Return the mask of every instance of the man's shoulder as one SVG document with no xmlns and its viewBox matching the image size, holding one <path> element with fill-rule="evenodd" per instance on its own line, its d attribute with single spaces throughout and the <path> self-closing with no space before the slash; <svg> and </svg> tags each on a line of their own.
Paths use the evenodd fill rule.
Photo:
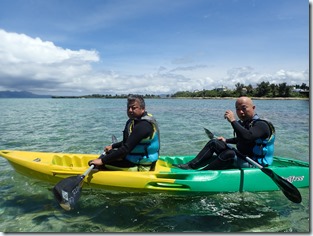
<svg viewBox="0 0 313 236">
<path fill-rule="evenodd" d="M 266 119 L 258 118 L 259 119 L 254 119 L 253 121 L 254 123 L 259 122 L 265 123 L 269 125 L 273 125 L 272 122 Z"/>
<path fill-rule="evenodd" d="M 266 127 L 270 127 L 269 128 L 271 132 L 271 133 L 275 133 L 275 128 L 272 122 L 268 120 L 259 118 L 260 119 L 257 119 L 253 121 L 254 125 L 259 125 L 265 127 L 266 124 Z"/>
<path fill-rule="evenodd" d="M 139 119 L 141 120 L 137 120 L 135 123 L 135 126 L 146 127 L 152 127 L 152 124 L 149 120 L 145 119 Z"/>
</svg>

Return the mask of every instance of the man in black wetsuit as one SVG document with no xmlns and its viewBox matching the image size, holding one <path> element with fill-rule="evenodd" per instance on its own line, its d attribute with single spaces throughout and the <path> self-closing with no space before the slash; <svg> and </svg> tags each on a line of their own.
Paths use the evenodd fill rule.
<svg viewBox="0 0 313 236">
<path fill-rule="evenodd" d="M 89 161 L 89 165 L 93 164 L 97 166 L 102 170 L 105 165 L 105 169 L 116 170 L 145 171 L 152 170 L 159 156 L 160 142 L 158 124 L 151 114 L 148 114 L 145 109 L 145 101 L 141 95 L 129 95 L 127 101 L 127 114 L 129 119 L 126 123 L 123 133 L 123 141 L 109 145 L 104 148 L 106 154 L 101 156 L 97 159 Z"/>
<path fill-rule="evenodd" d="M 172 165 L 182 169 L 193 169 L 212 170 L 227 169 L 235 167 L 253 167 L 253 166 L 238 156 L 248 156 L 264 166 L 271 165 L 273 160 L 274 142 L 275 137 L 274 134 L 274 127 L 268 122 L 259 118 L 255 113 L 255 106 L 250 98 L 244 96 L 236 99 L 236 111 L 239 121 L 236 120 L 234 114 L 231 110 L 227 110 L 224 115 L 224 118 L 231 123 L 235 136 L 234 138 L 226 139 L 224 137 L 220 137 L 210 140 L 194 159 L 185 164 Z M 236 144 L 238 152 L 228 146 L 227 144 Z M 214 153 L 218 156 L 213 156 Z"/>
</svg>

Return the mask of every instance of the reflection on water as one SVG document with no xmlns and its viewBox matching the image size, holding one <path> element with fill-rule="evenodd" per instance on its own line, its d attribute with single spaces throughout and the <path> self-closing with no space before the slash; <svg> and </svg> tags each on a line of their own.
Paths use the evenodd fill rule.
<svg viewBox="0 0 313 236">
<path fill-rule="evenodd" d="M 51 194 L 52 185 L 28 179 L 18 174 L 14 174 L 12 179 L 6 180 L 7 184 L 5 188 L 1 188 L 1 193 L 3 200 L 0 205 L 0 214 L 2 221 L 0 225 L 3 232 L 308 232 L 309 224 L 308 189 L 300 189 L 303 199 L 302 204 L 295 204 L 286 199 L 280 191 L 260 193 L 229 193 L 193 195 L 189 194 L 177 195 L 161 193 L 149 193 L 110 191 L 91 189 L 84 189 L 81 197 L 74 211 L 64 211 L 58 204 Z M 305 218 L 303 212 L 307 212 Z"/>
</svg>

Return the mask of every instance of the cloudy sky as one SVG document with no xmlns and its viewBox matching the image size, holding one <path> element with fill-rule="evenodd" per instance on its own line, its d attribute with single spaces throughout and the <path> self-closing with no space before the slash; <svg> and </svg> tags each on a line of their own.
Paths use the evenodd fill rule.
<svg viewBox="0 0 313 236">
<path fill-rule="evenodd" d="M 212 89 L 223 86 L 234 88 L 236 83 L 255 86 L 262 81 L 278 84 L 285 82 L 290 85 L 305 83 L 309 86 L 309 2 L 305 0 L 44 0 L 0 0 L 0 90 L 27 91 L 39 94 L 59 95 L 116 94 L 138 93 L 143 94 L 170 94 L 180 91 L 206 89 Z"/>
</svg>

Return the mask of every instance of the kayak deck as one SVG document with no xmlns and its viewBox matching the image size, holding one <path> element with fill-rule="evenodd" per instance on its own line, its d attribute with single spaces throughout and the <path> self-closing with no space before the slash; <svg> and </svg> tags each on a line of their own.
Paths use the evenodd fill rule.
<svg viewBox="0 0 313 236">
<path fill-rule="evenodd" d="M 172 164 L 177 164 L 186 163 L 195 156 L 160 156 L 154 171 L 145 172 L 119 171 L 103 171 L 93 170 L 84 180 L 86 183 L 84 187 L 111 189 L 115 189 L 147 191 L 190 192 L 213 192 L 272 191 L 279 190 L 276 184 L 258 168 L 249 168 L 207 171 L 188 170 L 184 170 L 177 168 L 172 168 Z M 0 150 L 0 156 L 6 158 L 15 170 L 19 173 L 26 176 L 54 183 L 58 182 L 62 179 L 75 175 L 81 175 L 89 167 L 87 161 L 98 158 L 98 154 L 82 154 L 60 153 L 35 152 L 8 150 Z M 310 178 L 309 171 L 309 163 L 302 161 L 279 157 L 275 157 L 273 165 L 270 168 L 277 174 L 286 179 L 298 188 L 308 187 Z"/>
</svg>

